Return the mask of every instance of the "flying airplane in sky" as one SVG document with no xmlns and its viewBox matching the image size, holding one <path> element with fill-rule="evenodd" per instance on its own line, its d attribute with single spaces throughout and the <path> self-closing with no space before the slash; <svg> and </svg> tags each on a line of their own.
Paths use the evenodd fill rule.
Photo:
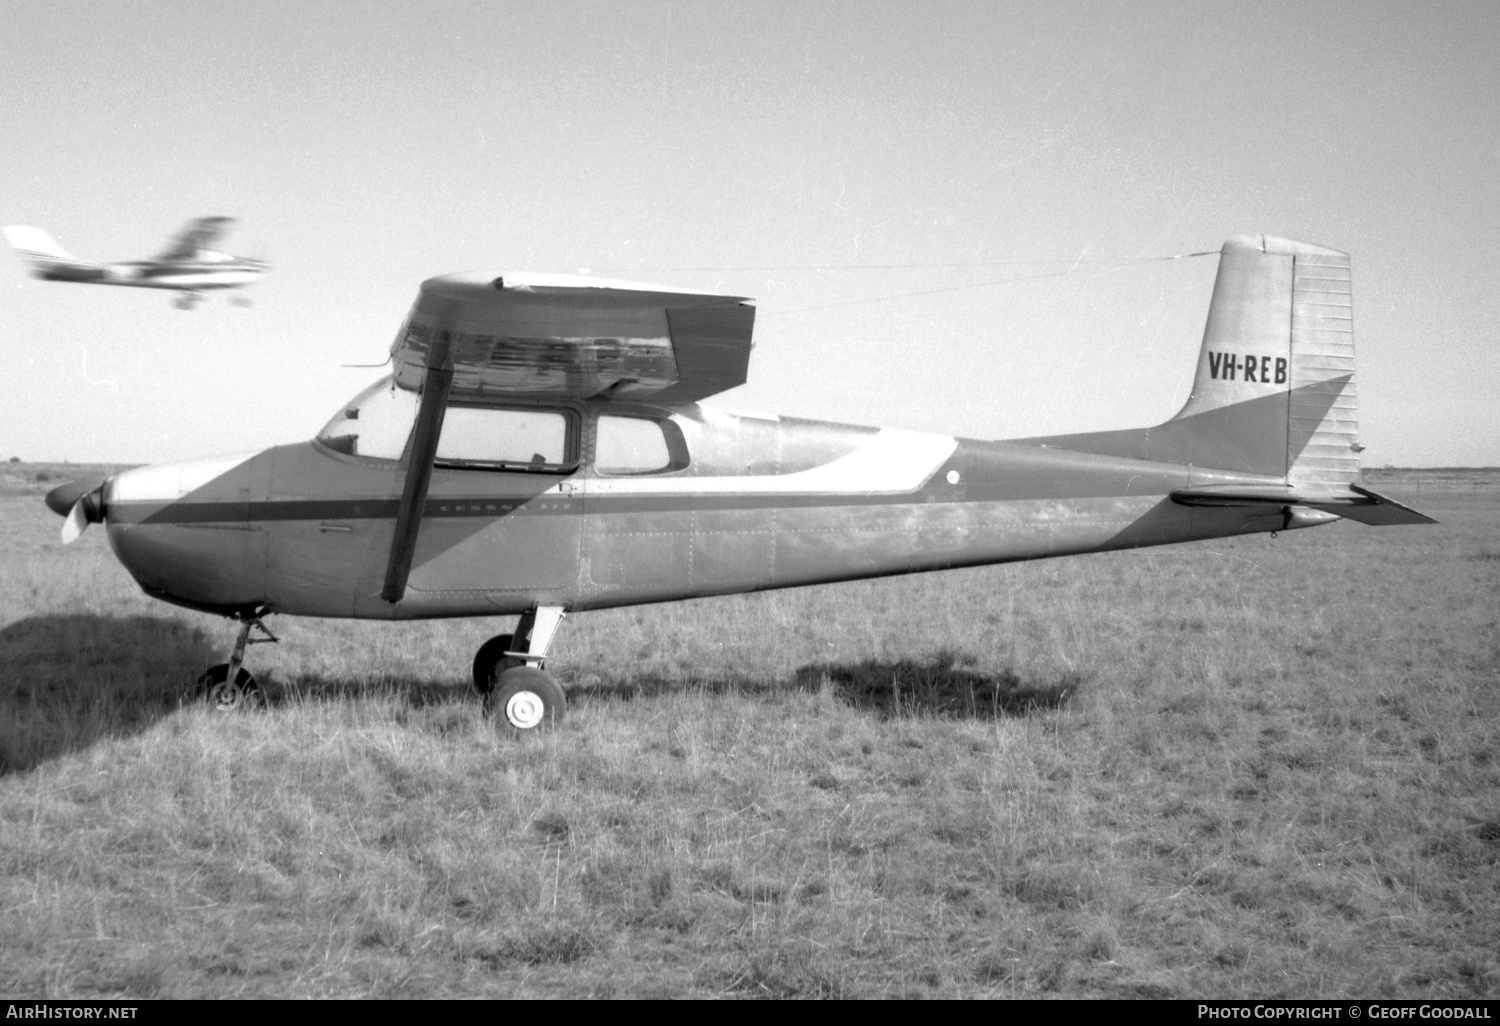
<svg viewBox="0 0 1500 1026">
<path fill-rule="evenodd" d="M 116 555 L 149 595 L 240 622 L 229 660 L 205 672 L 199 687 L 221 709 L 260 700 L 256 683 L 243 666 L 247 644 L 273 639 L 262 621 L 271 614 L 397 619 L 520 614 L 516 631 L 487 640 L 474 658 L 473 683 L 503 727 L 524 732 L 562 717 L 566 699 L 543 665 L 565 612 L 1309 527 L 1346 518 L 1372 525 L 1430 523 L 1430 518 L 1361 485 L 1348 255 L 1328 248 L 1255 235 L 1224 243 L 1190 398 L 1172 419 L 1153 427 L 993 442 L 721 410 L 697 402 L 745 381 L 755 310 L 744 298 L 579 277 L 447 275 L 425 281 L 391 348 L 393 372 L 341 406 L 314 440 L 245 454 L 123 471 L 97 484 L 66 484 L 47 496 L 69 542 L 91 522 L 105 522 Z"/>
<path fill-rule="evenodd" d="M 41 229 L 29 226 L 8 226 L 3 229 L 8 242 L 32 267 L 33 276 L 43 280 L 177 290 L 180 294 L 174 304 L 180 309 L 192 309 L 206 291 L 241 288 L 258 280 L 270 267 L 265 261 L 230 255 L 211 248 L 234 221 L 226 217 L 204 217 L 188 222 L 161 254 L 151 260 L 103 264 L 76 261 Z M 249 305 L 245 297 L 235 297 L 238 305 Z"/>
</svg>

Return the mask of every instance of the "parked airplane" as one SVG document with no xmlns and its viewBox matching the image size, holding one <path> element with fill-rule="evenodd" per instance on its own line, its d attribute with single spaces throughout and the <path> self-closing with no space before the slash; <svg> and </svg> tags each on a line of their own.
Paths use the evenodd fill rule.
<svg viewBox="0 0 1500 1026">
<path fill-rule="evenodd" d="M 44 280 L 177 290 L 181 293 L 174 303 L 180 309 L 191 309 L 208 290 L 235 289 L 254 283 L 270 268 L 266 261 L 236 256 L 210 249 L 234 221 L 226 217 L 205 217 L 188 222 L 164 251 L 152 260 L 105 264 L 77 262 L 44 231 L 32 226 L 10 226 L 3 229 L 10 246 L 32 265 L 32 276 Z M 248 299 L 236 297 L 238 305 L 248 305 Z"/>
<path fill-rule="evenodd" d="M 448 275 L 426 280 L 391 349 L 395 371 L 342 406 L 314 440 L 234 456 L 123 471 L 96 485 L 65 485 L 47 496 L 69 541 L 91 522 L 106 522 L 112 549 L 149 595 L 240 621 L 230 659 L 205 673 L 199 688 L 224 709 L 259 697 L 243 657 L 269 614 L 396 619 L 521 614 L 515 633 L 489 639 L 474 657 L 473 683 L 502 725 L 520 732 L 563 717 L 565 694 L 542 668 L 564 612 L 1308 527 L 1346 518 L 1377 525 L 1433 522 L 1360 484 L 1348 256 L 1342 252 L 1279 238 L 1234 237 L 1223 246 L 1192 393 L 1176 417 L 1150 428 L 994 441 L 719 411 L 696 403 L 746 380 L 754 308 L 743 298 L 565 276 Z"/>
</svg>

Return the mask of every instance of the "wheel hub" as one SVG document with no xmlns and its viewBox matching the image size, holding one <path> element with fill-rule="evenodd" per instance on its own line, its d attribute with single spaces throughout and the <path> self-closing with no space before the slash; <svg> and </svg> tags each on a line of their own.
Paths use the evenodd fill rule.
<svg viewBox="0 0 1500 1026">
<path fill-rule="evenodd" d="M 507 721 L 514 727 L 521 729 L 531 729 L 540 725 L 545 717 L 545 702 L 541 696 L 532 691 L 522 690 L 512 695 L 506 703 L 504 712 Z"/>
<path fill-rule="evenodd" d="M 233 710 L 239 706 L 243 697 L 243 691 L 237 684 L 226 681 L 213 686 L 209 694 L 209 703 L 217 710 L 224 711 Z"/>
</svg>

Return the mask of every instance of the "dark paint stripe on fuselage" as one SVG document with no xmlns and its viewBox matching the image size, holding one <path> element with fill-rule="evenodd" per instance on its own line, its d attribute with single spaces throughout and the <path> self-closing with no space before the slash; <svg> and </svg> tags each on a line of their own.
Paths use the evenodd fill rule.
<svg viewBox="0 0 1500 1026">
<path fill-rule="evenodd" d="M 921 505 L 936 502 L 991 502 L 1046 498 L 1062 501 L 1085 498 L 1125 497 L 1125 493 L 1107 492 L 1085 495 L 1027 496 L 983 493 L 971 488 L 966 494 L 848 495 L 710 495 L 696 494 L 589 497 L 587 510 L 591 514 L 662 513 L 865 506 Z M 118 524 L 170 525 L 396 519 L 397 499 L 243 502 L 116 503 L 109 508 L 110 520 Z M 585 501 L 578 499 L 496 503 L 492 498 L 477 497 L 428 501 L 423 514 L 425 519 L 562 515 L 583 513 Z"/>
<path fill-rule="evenodd" d="M 567 515 L 587 512 L 591 515 L 692 512 L 864 506 L 894 506 L 935 503 L 979 503 L 1040 500 L 1062 501 L 1119 497 L 1163 496 L 1185 484 L 1184 473 L 1104 474 L 1081 479 L 1064 476 L 1028 476 L 1010 480 L 966 480 L 962 472 L 957 482 L 949 483 L 946 478 L 954 461 L 938 470 L 929 482 L 911 493 L 790 493 L 753 491 L 718 493 L 694 491 L 694 477 L 677 478 L 682 490 L 642 494 L 598 494 L 501 497 L 488 495 L 430 498 L 424 506 L 423 519 Z M 112 504 L 109 519 L 120 524 L 188 524 L 395 519 L 399 502 L 395 497 L 349 499 L 128 502 Z"/>
</svg>

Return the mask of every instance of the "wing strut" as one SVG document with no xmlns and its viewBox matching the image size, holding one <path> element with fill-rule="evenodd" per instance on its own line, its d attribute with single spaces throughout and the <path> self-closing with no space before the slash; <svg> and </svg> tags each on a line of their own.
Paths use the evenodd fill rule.
<svg viewBox="0 0 1500 1026">
<path fill-rule="evenodd" d="M 410 572 L 414 549 L 434 465 L 434 461 L 453 378 L 452 359 L 452 331 L 439 328 L 429 352 L 417 418 L 409 454 L 407 468 L 381 597 L 393 605 L 404 596 Z"/>
</svg>

